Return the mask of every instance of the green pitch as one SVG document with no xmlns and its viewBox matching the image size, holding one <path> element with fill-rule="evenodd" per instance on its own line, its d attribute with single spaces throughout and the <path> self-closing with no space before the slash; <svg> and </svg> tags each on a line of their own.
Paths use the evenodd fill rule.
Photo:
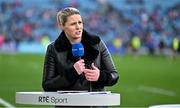
<svg viewBox="0 0 180 108">
<path fill-rule="evenodd" d="M 180 103 L 180 57 L 175 60 L 168 57 L 160 56 L 154 56 L 156 57 L 148 56 L 141 56 L 137 57 L 129 56 L 120 56 L 114 55 L 113 58 L 114 61 L 120 76 L 120 80 L 116 85 L 112 87 L 108 87 L 107 89 L 117 93 L 121 93 L 121 105 L 119 106 L 126 107 L 146 107 L 157 104 L 167 104 Z M 42 81 L 42 74 L 44 58 L 44 55 L 26 54 L 0 54 L 0 98 L 13 105 L 17 107 L 23 106 L 15 104 L 15 93 L 19 91 L 42 91 L 41 83 Z M 0 107 L 4 107 L 3 106 L 0 102 Z"/>
</svg>

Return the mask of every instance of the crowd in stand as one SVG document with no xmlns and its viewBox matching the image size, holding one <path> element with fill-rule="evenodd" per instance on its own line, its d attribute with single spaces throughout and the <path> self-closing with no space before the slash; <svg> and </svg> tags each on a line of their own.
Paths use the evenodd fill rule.
<svg viewBox="0 0 180 108">
<path fill-rule="evenodd" d="M 141 53 L 157 54 L 157 52 L 162 53 L 166 53 L 173 48 L 173 42 L 176 42 L 177 46 L 176 50 L 179 50 L 180 30 L 180 2 L 168 7 L 162 7 L 163 3 L 161 4 L 152 5 L 152 10 L 150 10 L 144 6 L 146 0 L 134 0 L 139 2 L 135 2 L 138 7 L 131 4 L 131 8 L 125 9 L 117 8 L 107 0 L 95 0 L 97 1 L 89 0 L 34 0 L 30 1 L 24 0 L 5 0 L 0 2 L 0 51 L 16 51 L 20 44 L 24 42 L 29 43 L 35 42 L 38 43 L 42 43 L 44 39 L 48 42 L 54 41 L 60 33 L 60 30 L 57 25 L 56 18 L 56 13 L 62 8 L 68 6 L 72 6 L 78 8 L 81 12 L 84 19 L 85 28 L 88 30 L 93 32 L 100 36 L 106 43 L 112 53 L 116 53 L 123 54 L 129 50 L 134 51 L 140 50 Z M 130 4 L 130 0 L 123 0 L 126 2 Z M 116 2 L 118 5 L 118 0 Z M 178 41 L 173 41 L 175 39 Z"/>
</svg>

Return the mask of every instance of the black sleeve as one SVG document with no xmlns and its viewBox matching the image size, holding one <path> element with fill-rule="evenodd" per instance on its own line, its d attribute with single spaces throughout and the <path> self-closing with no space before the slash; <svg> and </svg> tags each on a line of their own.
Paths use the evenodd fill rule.
<svg viewBox="0 0 180 108">
<path fill-rule="evenodd" d="M 117 82 L 119 78 L 119 76 L 114 64 L 111 56 L 106 46 L 103 41 L 101 41 L 99 47 L 100 47 L 101 59 L 101 65 L 100 76 L 97 82 L 96 83 L 101 86 L 111 86 L 117 83 Z"/>
<path fill-rule="evenodd" d="M 56 60 L 55 50 L 52 44 L 50 44 L 47 49 L 45 57 L 43 72 L 43 77 L 42 86 L 45 91 L 56 91 L 60 89 L 66 89 L 70 86 L 71 86 L 73 82 L 74 82 L 76 81 L 71 81 L 73 80 L 78 77 L 78 73 L 77 75 L 76 72 L 71 72 L 75 74 L 72 75 L 71 73 L 71 77 L 73 76 L 75 76 L 74 79 L 71 78 L 71 80 L 70 79 L 68 75 L 65 77 L 66 76 L 62 76 L 57 72 L 56 71 L 55 64 L 56 66 L 56 62 L 55 58 Z M 69 70 L 74 71 L 75 71 L 75 70 L 73 67 Z"/>
</svg>

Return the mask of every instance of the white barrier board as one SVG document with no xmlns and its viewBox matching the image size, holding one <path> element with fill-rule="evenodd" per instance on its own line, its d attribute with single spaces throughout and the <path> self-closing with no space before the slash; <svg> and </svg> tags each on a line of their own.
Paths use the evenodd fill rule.
<svg viewBox="0 0 180 108">
<path fill-rule="evenodd" d="M 21 104 L 41 105 L 50 105 L 67 106 L 115 106 L 120 105 L 120 94 L 115 93 L 97 92 L 91 92 L 73 93 L 67 93 L 49 92 L 16 92 L 16 103 Z"/>
</svg>

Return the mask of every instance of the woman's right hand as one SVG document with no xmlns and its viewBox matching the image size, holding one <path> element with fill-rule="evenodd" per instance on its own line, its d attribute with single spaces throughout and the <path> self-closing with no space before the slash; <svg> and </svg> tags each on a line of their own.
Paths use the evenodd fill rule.
<svg viewBox="0 0 180 108">
<path fill-rule="evenodd" d="M 85 68 L 85 66 L 84 59 L 81 59 L 77 61 L 73 66 L 78 74 L 79 75 L 83 73 Z"/>
</svg>

